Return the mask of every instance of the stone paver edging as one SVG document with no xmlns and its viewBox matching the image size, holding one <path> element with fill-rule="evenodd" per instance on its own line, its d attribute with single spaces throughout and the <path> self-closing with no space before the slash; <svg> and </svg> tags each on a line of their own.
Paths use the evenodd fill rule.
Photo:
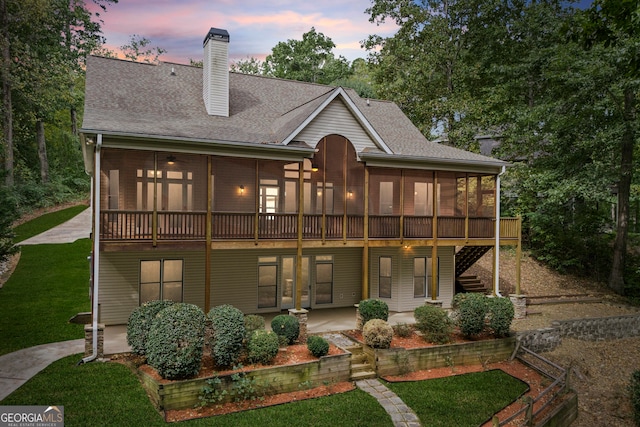
<svg viewBox="0 0 640 427">
<path fill-rule="evenodd" d="M 374 397 L 390 416 L 395 427 L 420 427 L 421 424 L 416 414 L 392 391 L 376 379 L 367 379 L 365 380 L 356 381 L 356 386 Z"/>
</svg>

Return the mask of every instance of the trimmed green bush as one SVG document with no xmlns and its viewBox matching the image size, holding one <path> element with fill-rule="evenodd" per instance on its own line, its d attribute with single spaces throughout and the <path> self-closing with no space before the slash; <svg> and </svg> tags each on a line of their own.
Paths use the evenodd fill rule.
<svg viewBox="0 0 640 427">
<path fill-rule="evenodd" d="M 149 365 L 155 368 L 164 379 L 180 379 L 189 378 L 197 375 L 201 365 L 204 341 L 206 317 L 200 308 L 193 304 L 181 303 L 176 303 L 158 312 L 149 331 L 146 347 Z"/>
<path fill-rule="evenodd" d="M 399 322 L 393 326 L 394 334 L 395 335 L 403 338 L 407 338 L 411 336 L 413 332 L 413 330 L 411 326 L 403 322 Z"/>
<path fill-rule="evenodd" d="M 280 336 L 286 337 L 288 344 L 292 344 L 298 339 L 299 333 L 299 322 L 297 317 L 289 315 L 277 315 L 272 319 L 271 324 L 271 328 L 273 332 Z"/>
<path fill-rule="evenodd" d="M 488 326 L 492 332 L 497 337 L 504 337 L 509 335 L 511 323 L 512 323 L 515 313 L 513 304 L 509 298 L 503 297 L 496 297 L 492 298 L 487 298 L 488 308 L 488 315 L 489 321 Z"/>
<path fill-rule="evenodd" d="M 371 347 L 374 348 L 386 349 L 390 347 L 393 336 L 393 329 L 385 320 L 379 319 L 373 319 L 364 324 L 363 330 L 363 336 L 366 344 Z"/>
<path fill-rule="evenodd" d="M 208 316 L 211 321 L 212 329 L 212 336 L 210 346 L 212 356 L 216 365 L 220 367 L 229 367 L 238 362 L 241 353 L 246 332 L 244 320 L 244 314 L 238 309 L 231 305 L 225 304 L 213 308 L 209 311 Z"/>
<path fill-rule="evenodd" d="M 174 301 L 163 301 L 157 300 L 144 303 L 135 309 L 129 316 L 127 327 L 127 343 L 132 347 L 132 352 L 141 355 L 147 354 L 146 347 L 147 337 L 153 321 L 160 311 L 174 304 Z"/>
<path fill-rule="evenodd" d="M 268 364 L 276 357 L 279 347 L 278 337 L 275 333 L 262 329 L 258 329 L 253 331 L 248 340 L 247 347 L 248 355 L 247 353 L 248 360 L 252 363 L 257 363 Z"/>
<path fill-rule="evenodd" d="M 418 306 L 414 311 L 414 315 L 416 322 L 416 327 L 423 335 L 424 339 L 430 342 L 438 344 L 444 344 L 450 342 L 453 329 L 453 322 L 448 316 L 447 312 L 442 308 L 430 305 Z"/>
<path fill-rule="evenodd" d="M 358 308 L 360 315 L 362 319 L 362 323 L 365 324 L 369 321 L 373 319 L 380 319 L 386 321 L 388 320 L 388 315 L 389 311 L 387 303 L 381 300 L 375 299 L 369 299 L 360 301 Z"/>
<path fill-rule="evenodd" d="M 265 329 L 265 321 L 264 317 L 259 315 L 253 314 L 248 314 L 250 315 L 245 315 L 244 319 L 244 323 L 246 332 L 246 338 L 248 339 L 255 330 L 261 329 Z"/>
<path fill-rule="evenodd" d="M 464 294 L 459 294 L 454 297 L 454 308 L 456 311 L 456 318 L 462 334 L 467 337 L 471 337 L 481 334 L 485 328 L 485 322 L 488 312 L 487 296 L 477 293 L 466 293 Z"/>
<path fill-rule="evenodd" d="M 329 351 L 329 344 L 327 340 L 320 336 L 313 335 L 308 337 L 307 342 L 307 347 L 313 356 L 317 357 L 321 357 L 327 355 Z"/>
<path fill-rule="evenodd" d="M 629 385 L 629 390 L 630 398 L 634 414 L 634 419 L 637 426 L 640 426 L 640 370 L 635 370 L 632 374 L 631 381 Z"/>
</svg>

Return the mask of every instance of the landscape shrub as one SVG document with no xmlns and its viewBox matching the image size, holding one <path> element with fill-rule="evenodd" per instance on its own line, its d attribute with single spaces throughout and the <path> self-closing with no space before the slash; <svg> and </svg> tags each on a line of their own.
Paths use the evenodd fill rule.
<svg viewBox="0 0 640 427">
<path fill-rule="evenodd" d="M 376 299 L 369 299 L 360 301 L 358 307 L 360 315 L 362 319 L 362 323 L 365 324 L 369 321 L 373 319 L 380 319 L 386 321 L 388 320 L 388 315 L 389 311 L 388 306 L 384 301 Z"/>
<path fill-rule="evenodd" d="M 287 339 L 287 344 L 293 344 L 298 338 L 300 329 L 299 326 L 299 321 L 296 316 L 286 315 L 277 315 L 272 319 L 271 324 L 271 328 L 274 333 Z"/>
<path fill-rule="evenodd" d="M 313 356 L 317 357 L 321 357 L 327 355 L 329 351 L 329 344 L 327 340 L 320 336 L 313 335 L 308 337 L 307 342 L 307 347 Z"/>
<path fill-rule="evenodd" d="M 413 332 L 413 330 L 411 326 L 403 322 L 399 322 L 393 326 L 394 334 L 395 335 L 403 338 L 407 338 L 411 336 Z"/>
<path fill-rule="evenodd" d="M 414 311 L 414 317 L 416 321 L 416 329 L 420 331 L 423 335 L 424 339 L 430 342 L 438 344 L 444 344 L 450 342 L 453 329 L 453 323 L 445 310 L 440 307 L 429 305 L 418 306 Z"/>
<path fill-rule="evenodd" d="M 245 331 L 244 314 L 238 309 L 231 305 L 225 304 L 213 308 L 209 311 L 208 316 L 211 321 L 212 335 L 210 346 L 212 356 L 216 365 L 220 367 L 229 367 L 238 362 L 242 349 L 245 336 Z"/>
<path fill-rule="evenodd" d="M 386 349 L 390 347 L 393 336 L 393 329 L 385 320 L 379 319 L 373 319 L 367 322 L 366 322 L 363 328 L 363 336 L 366 344 L 371 347 L 374 348 Z"/>
<path fill-rule="evenodd" d="M 248 360 L 252 363 L 257 363 L 268 364 L 275 358 L 278 352 L 279 346 L 278 336 L 273 332 L 262 329 L 255 329 L 249 337 L 247 344 L 247 354 Z"/>
<path fill-rule="evenodd" d="M 492 332 L 496 337 L 504 337 L 509 335 L 511 323 L 512 323 L 515 313 L 513 304 L 509 298 L 503 297 L 496 297 L 492 298 L 487 298 L 488 308 L 488 317 L 489 319 L 488 326 Z"/>
<path fill-rule="evenodd" d="M 255 330 L 261 329 L 265 329 L 265 321 L 264 317 L 259 315 L 253 314 L 248 314 L 250 315 L 245 315 L 244 319 L 244 323 L 246 334 L 245 336 L 247 340 Z"/>
<path fill-rule="evenodd" d="M 488 312 L 487 296 L 477 293 L 456 294 L 453 305 L 456 312 L 456 318 L 462 334 L 467 337 L 470 337 L 481 334 L 485 328 L 485 322 Z"/>
<path fill-rule="evenodd" d="M 634 419 L 637 426 L 640 426 L 640 370 L 635 370 L 632 374 L 631 381 L 629 385 L 629 389 L 630 397 L 631 402 L 634 413 Z"/>
<path fill-rule="evenodd" d="M 164 301 L 157 300 L 147 302 L 133 310 L 129 317 L 127 325 L 127 342 L 131 348 L 133 353 L 144 355 L 147 353 L 146 348 L 147 337 L 153 321 L 160 311 L 174 304 L 174 301 Z"/>
<path fill-rule="evenodd" d="M 164 379 L 180 379 L 189 378 L 197 375 L 201 365 L 204 341 L 206 317 L 200 308 L 193 304 L 181 303 L 175 303 L 158 312 L 151 325 L 148 336 L 146 347 L 149 365 L 155 368 Z"/>
</svg>

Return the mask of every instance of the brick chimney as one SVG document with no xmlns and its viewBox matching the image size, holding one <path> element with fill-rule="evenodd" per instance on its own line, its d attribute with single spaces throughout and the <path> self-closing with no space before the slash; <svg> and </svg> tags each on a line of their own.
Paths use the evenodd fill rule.
<svg viewBox="0 0 640 427">
<path fill-rule="evenodd" d="M 203 71 L 203 98 L 206 109 L 209 115 L 229 117 L 229 80 L 228 57 L 229 33 L 224 29 L 211 28 L 204 40 L 203 45 L 204 50 Z"/>
</svg>

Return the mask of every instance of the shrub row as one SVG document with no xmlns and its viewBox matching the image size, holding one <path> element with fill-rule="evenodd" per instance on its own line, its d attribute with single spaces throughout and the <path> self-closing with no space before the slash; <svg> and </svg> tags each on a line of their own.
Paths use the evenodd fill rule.
<svg viewBox="0 0 640 427">
<path fill-rule="evenodd" d="M 485 295 L 476 293 L 460 293 L 454 297 L 453 302 L 454 316 L 463 335 L 470 337 L 478 335 L 484 332 L 488 332 L 498 337 L 503 337 L 509 334 L 511 324 L 514 317 L 514 308 L 512 303 L 509 298 L 495 297 L 489 297 Z"/>
</svg>

